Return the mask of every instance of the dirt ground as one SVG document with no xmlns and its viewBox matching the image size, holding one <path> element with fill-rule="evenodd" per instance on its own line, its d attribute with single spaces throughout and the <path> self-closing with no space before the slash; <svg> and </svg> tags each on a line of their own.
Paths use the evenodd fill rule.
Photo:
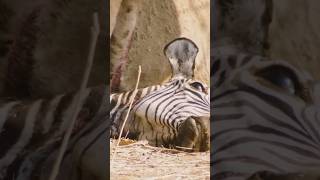
<svg viewBox="0 0 320 180">
<path fill-rule="evenodd" d="M 116 154 L 114 154 L 117 140 L 111 138 L 110 143 L 110 166 L 111 180 L 121 180 L 144 179 L 160 180 L 183 179 L 201 180 L 210 179 L 210 152 L 201 152 L 189 153 L 171 149 L 149 146 L 146 141 L 141 141 L 121 140 L 120 145 L 116 149 Z"/>
</svg>

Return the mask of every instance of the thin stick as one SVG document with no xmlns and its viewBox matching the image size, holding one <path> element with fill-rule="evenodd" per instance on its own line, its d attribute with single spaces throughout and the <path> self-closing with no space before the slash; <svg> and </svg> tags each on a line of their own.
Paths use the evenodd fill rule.
<svg viewBox="0 0 320 180">
<path fill-rule="evenodd" d="M 110 165 L 111 164 L 112 164 L 116 155 L 117 149 L 119 145 L 123 131 L 124 127 L 129 115 L 134 99 L 136 95 L 140 79 L 141 71 L 141 66 L 139 65 L 138 75 L 136 85 L 134 90 L 133 95 L 130 101 L 129 107 L 125 118 L 121 128 L 117 143 L 115 147 L 115 148 L 111 161 Z"/>
<path fill-rule="evenodd" d="M 76 97 L 72 103 L 72 107 L 73 113 L 71 116 L 71 121 L 69 126 L 66 132 L 60 149 L 59 150 L 58 156 L 53 167 L 49 180 L 55 180 L 59 171 L 60 165 L 62 161 L 64 153 L 67 148 L 68 143 L 71 136 L 74 125 L 78 114 L 79 114 L 84 93 L 87 85 L 91 70 L 93 62 L 96 46 L 100 28 L 99 25 L 98 18 L 98 14 L 94 12 L 93 17 L 93 27 L 91 27 L 91 41 L 90 48 L 87 61 L 86 69 L 83 78 L 78 97 Z"/>
</svg>

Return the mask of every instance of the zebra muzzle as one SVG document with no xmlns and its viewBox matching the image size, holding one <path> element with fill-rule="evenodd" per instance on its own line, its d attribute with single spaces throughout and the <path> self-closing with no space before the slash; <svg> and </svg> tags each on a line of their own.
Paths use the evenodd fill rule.
<svg viewBox="0 0 320 180">
<path fill-rule="evenodd" d="M 175 148 L 179 149 L 179 150 L 191 152 L 196 151 L 205 151 L 209 150 L 210 144 L 210 118 L 208 117 L 188 117 L 181 125 L 179 128 L 177 137 L 175 143 Z"/>
</svg>

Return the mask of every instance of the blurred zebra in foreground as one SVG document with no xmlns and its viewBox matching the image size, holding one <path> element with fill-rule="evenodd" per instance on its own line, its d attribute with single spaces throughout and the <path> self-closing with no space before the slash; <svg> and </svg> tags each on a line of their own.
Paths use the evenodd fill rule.
<svg viewBox="0 0 320 180">
<path fill-rule="evenodd" d="M 41 179 L 48 179 L 61 144 L 62 138 L 70 124 L 71 117 L 75 100 L 79 95 L 79 93 L 69 93 L 56 96 L 50 99 L 41 99 L 34 101 L 2 101 L 0 107 L 0 141 L 1 145 L 0 152 L 0 179 L 15 179 L 20 180 L 30 179 L 34 180 Z M 105 86 L 87 89 L 83 95 L 84 99 L 81 103 L 81 110 L 77 116 L 76 124 L 73 130 L 57 179 L 65 180 L 76 179 L 74 180 L 89 179 L 105 180 L 107 177 L 106 171 L 107 163 L 106 142 L 108 122 L 106 120 L 108 115 L 107 102 L 107 90 Z"/>
<path fill-rule="evenodd" d="M 198 48 L 191 40 L 184 38 L 178 38 L 171 42 L 164 48 L 164 52 L 171 65 L 172 71 L 172 77 L 168 82 L 162 85 L 156 85 L 144 88 L 138 90 L 128 120 L 125 125 L 123 135 L 133 139 L 142 140 L 148 140 L 149 144 L 157 146 L 173 147 L 189 151 L 205 151 L 209 149 L 209 128 L 210 104 L 209 100 L 208 87 L 203 83 L 194 79 L 194 73 L 195 59 L 198 52 Z M 110 95 L 110 101 L 111 106 L 110 117 L 113 124 L 111 130 L 111 136 L 115 137 L 119 136 L 119 133 L 128 110 L 130 101 L 134 95 L 133 91 Z"/>
<path fill-rule="evenodd" d="M 217 180 L 226 179 L 245 179 L 255 174 L 256 179 L 285 179 L 284 174 L 294 173 L 287 177 L 304 178 L 302 174 L 320 170 L 320 125 L 319 92 L 320 88 L 319 84 L 303 71 L 297 69 L 283 61 L 272 61 L 260 56 L 243 53 L 234 48 L 222 47 L 213 48 L 211 60 L 211 107 L 212 111 L 211 128 L 211 144 L 213 144 L 213 150 L 211 154 L 213 178 Z"/>
</svg>

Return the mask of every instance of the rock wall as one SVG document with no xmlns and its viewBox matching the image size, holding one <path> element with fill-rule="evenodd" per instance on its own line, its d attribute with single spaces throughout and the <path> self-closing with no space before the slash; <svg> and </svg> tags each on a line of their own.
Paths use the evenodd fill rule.
<svg viewBox="0 0 320 180">
<path fill-rule="evenodd" d="M 278 58 L 286 60 L 298 67 L 302 68 L 310 72 L 315 78 L 320 79 L 320 75 L 319 71 L 320 65 L 320 53 L 319 49 L 320 45 L 320 23 L 319 19 L 320 15 L 320 2 L 316 0 L 273 0 L 273 12 L 272 21 L 269 28 L 269 38 L 270 48 L 268 52 L 269 56 L 273 58 Z"/>
<path fill-rule="evenodd" d="M 168 61 L 163 54 L 163 49 L 166 44 L 176 38 L 181 37 L 186 37 L 192 39 L 199 47 L 199 53 L 196 60 L 196 78 L 200 79 L 205 82 L 209 83 L 210 43 L 210 5 L 209 0 L 190 1 L 178 0 L 163 0 L 159 1 L 137 0 L 134 2 L 139 3 L 139 11 L 137 15 L 136 25 L 132 37 L 128 54 L 128 62 L 124 68 L 121 78 L 120 91 L 129 90 L 135 87 L 138 69 L 138 65 L 142 65 L 142 71 L 140 83 L 140 87 L 144 87 L 149 85 L 158 84 L 169 78 L 171 74 L 171 69 Z M 118 59 L 111 58 L 111 66 L 115 66 Z M 115 30 L 117 26 L 112 33 L 117 33 Z"/>
<path fill-rule="evenodd" d="M 111 36 L 113 31 L 116 24 L 117 17 L 121 6 L 122 0 L 111 0 L 109 4 L 110 6 L 109 17 L 110 15 L 110 21 L 109 26 L 110 24 L 109 34 L 111 38 Z"/>
<path fill-rule="evenodd" d="M 195 78 L 201 80 L 205 82 L 209 85 L 210 77 L 210 1 L 208 0 L 189 1 L 181 0 L 174 0 L 175 5 L 177 9 L 177 13 L 180 30 L 180 36 L 186 37 L 192 39 L 196 43 L 199 48 L 199 50 L 196 61 L 195 72 Z"/>
<path fill-rule="evenodd" d="M 212 24 L 211 32 L 213 35 L 212 42 L 213 46 L 211 47 L 222 45 L 235 46 L 243 51 L 255 54 L 264 55 L 264 48 L 266 47 L 268 38 L 268 29 L 271 18 L 272 4 L 272 0 L 215 0 L 215 4 L 212 4 L 212 19 L 211 26 Z"/>
<path fill-rule="evenodd" d="M 318 20 L 320 13 L 320 2 L 315 0 L 303 1 L 305 0 L 216 0 L 213 6 L 213 16 L 214 18 L 212 22 L 213 44 L 219 45 L 221 40 L 233 45 L 238 46 L 243 50 L 262 55 L 268 56 L 272 59 L 280 59 L 289 62 L 295 66 L 308 72 L 316 78 L 320 80 L 320 73 L 317 72 L 320 67 L 320 52 L 318 48 L 320 44 L 320 24 Z"/>
<path fill-rule="evenodd" d="M 106 77 L 108 65 L 106 58 L 106 40 L 107 34 L 106 23 L 106 6 L 105 2 L 98 0 L 80 0 L 76 1 L 52 0 L 37 0 L 33 1 L 29 0 L 24 1 L 12 0 L 0 0 L 0 10 L 3 15 L 0 19 L 0 47 L 1 51 L 0 58 L 0 80 L 1 96 L 6 94 L 11 91 L 28 91 L 29 95 L 35 97 L 51 96 L 52 95 L 78 89 L 80 85 L 88 56 L 90 37 L 90 28 L 93 22 L 92 18 L 93 12 L 99 12 L 101 31 L 97 46 L 92 73 L 90 79 L 89 86 L 106 83 Z M 8 88 L 5 82 L 11 82 L 12 88 Z M 10 70 L 8 76 L 8 69 Z"/>
</svg>

